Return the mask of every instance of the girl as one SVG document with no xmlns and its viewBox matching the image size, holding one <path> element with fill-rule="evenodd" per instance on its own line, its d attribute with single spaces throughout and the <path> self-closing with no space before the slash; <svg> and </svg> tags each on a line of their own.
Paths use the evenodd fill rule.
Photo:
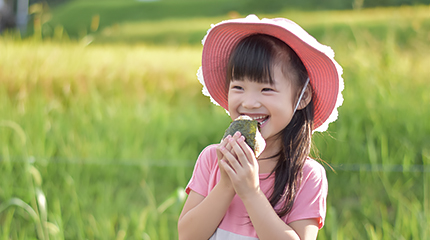
<svg viewBox="0 0 430 240">
<path fill-rule="evenodd" d="M 248 115 L 259 122 L 261 133 L 266 142 L 266 147 L 257 159 L 239 132 L 222 140 L 220 144 L 209 146 L 203 150 L 198 159 L 191 179 L 186 189 L 188 196 L 178 221 L 179 239 L 185 239 L 316 239 L 318 231 L 324 223 L 326 209 L 327 181 L 324 168 L 317 162 L 308 157 L 310 151 L 312 131 L 325 131 L 329 123 L 337 119 L 337 109 L 342 103 L 341 92 L 343 88 L 342 69 L 333 58 L 333 52 L 329 47 L 322 45 L 296 24 L 288 19 L 259 19 L 253 14 L 246 18 L 224 21 L 212 27 L 204 39 L 201 73 L 205 79 L 199 78 L 204 86 L 203 92 L 214 102 L 225 108 L 233 120 L 241 115 Z"/>
</svg>

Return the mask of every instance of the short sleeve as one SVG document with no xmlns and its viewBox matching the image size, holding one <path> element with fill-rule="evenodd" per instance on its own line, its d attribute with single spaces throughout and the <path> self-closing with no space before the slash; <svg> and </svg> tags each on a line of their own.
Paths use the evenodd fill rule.
<svg viewBox="0 0 430 240">
<path fill-rule="evenodd" d="M 292 209 L 287 218 L 287 224 L 297 220 L 312 219 L 318 219 L 319 225 L 319 229 L 323 228 L 326 214 L 326 201 L 328 189 L 328 184 L 325 170 L 323 166 L 314 160 L 307 159 L 303 168 L 303 176 L 299 191 L 297 193 Z"/>
<path fill-rule="evenodd" d="M 200 154 L 196 162 L 193 172 L 193 174 L 185 190 L 188 195 L 192 190 L 206 197 L 210 190 L 209 188 L 211 176 L 214 170 L 217 169 L 218 163 L 217 165 L 216 148 L 217 145 L 210 145 L 204 149 Z"/>
</svg>

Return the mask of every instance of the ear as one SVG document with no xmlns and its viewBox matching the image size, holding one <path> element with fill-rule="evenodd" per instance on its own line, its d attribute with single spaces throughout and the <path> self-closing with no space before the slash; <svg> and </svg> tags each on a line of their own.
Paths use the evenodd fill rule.
<svg viewBox="0 0 430 240">
<path fill-rule="evenodd" d="M 297 110 L 300 110 L 304 108 L 309 104 L 312 99 L 312 87 L 308 83 L 299 104 L 297 108 Z"/>
</svg>

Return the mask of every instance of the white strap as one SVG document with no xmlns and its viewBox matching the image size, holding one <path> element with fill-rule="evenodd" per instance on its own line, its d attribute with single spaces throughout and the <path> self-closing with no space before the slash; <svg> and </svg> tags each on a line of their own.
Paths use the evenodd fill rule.
<svg viewBox="0 0 430 240">
<path fill-rule="evenodd" d="M 305 91 L 310 80 L 308 77 L 303 88 L 300 95 L 294 110 L 293 114 L 293 116 L 296 111 L 300 103 Z"/>
</svg>

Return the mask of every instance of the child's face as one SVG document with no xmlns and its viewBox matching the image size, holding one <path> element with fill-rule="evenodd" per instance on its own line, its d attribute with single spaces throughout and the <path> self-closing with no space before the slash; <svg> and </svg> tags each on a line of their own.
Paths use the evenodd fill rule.
<svg viewBox="0 0 430 240">
<path fill-rule="evenodd" d="M 280 66 L 276 65 L 273 68 L 273 75 L 274 84 L 253 82 L 245 78 L 244 81 L 233 80 L 230 82 L 228 94 L 228 100 L 229 112 L 232 119 L 234 119 L 241 115 L 247 115 L 255 119 L 260 122 L 261 134 L 266 141 L 275 136 L 288 125 L 292 118 L 298 91 L 293 81 L 283 74 Z"/>
</svg>

